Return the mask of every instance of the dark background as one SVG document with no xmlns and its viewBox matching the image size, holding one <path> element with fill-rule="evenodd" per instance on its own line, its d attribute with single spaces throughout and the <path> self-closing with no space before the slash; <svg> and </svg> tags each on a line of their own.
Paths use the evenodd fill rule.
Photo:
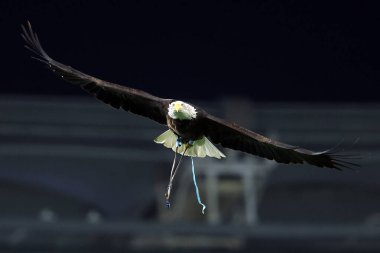
<svg viewBox="0 0 380 253">
<path fill-rule="evenodd" d="M 0 62 L 2 71 L 0 77 L 1 93 L 12 94 L 33 94 L 86 95 L 80 89 L 66 84 L 47 71 L 38 63 L 30 59 L 29 54 L 23 47 L 20 24 L 30 20 L 47 52 L 55 59 L 100 78 L 145 90 L 159 96 L 181 99 L 191 98 L 202 99 L 231 95 L 244 95 L 257 101 L 378 101 L 380 74 L 379 53 L 379 11 L 380 3 L 375 1 L 206 1 L 197 4 L 192 1 L 107 1 L 71 0 L 67 1 L 41 0 L 32 1 L 2 0 L 0 4 L 1 58 Z"/>
<path fill-rule="evenodd" d="M 0 70 L 0 250 L 19 253 L 40 252 L 177 252 L 182 249 L 186 252 L 225 252 L 229 249 L 251 252 L 312 252 L 335 253 L 380 252 L 380 169 L 380 118 L 379 89 L 380 1 L 203 1 L 144 1 L 38 0 L 32 1 L 0 0 Z M 343 139 L 342 151 L 360 155 L 360 168 L 341 172 L 302 165 L 279 165 L 269 168 L 266 160 L 225 151 L 228 158 L 220 162 L 238 174 L 220 174 L 220 196 L 208 198 L 209 177 L 199 172 L 218 171 L 217 160 L 196 159 L 201 195 L 208 207 L 205 215 L 201 215 L 191 178 L 189 160 L 185 159 L 174 186 L 172 208 L 167 211 L 164 199 L 173 153 L 151 141 L 166 129 L 146 119 L 100 103 L 78 88 L 63 81 L 39 62 L 31 59 L 31 53 L 24 49 L 20 25 L 25 23 L 30 20 L 46 51 L 55 59 L 96 77 L 144 90 L 159 96 L 194 102 L 212 114 L 223 117 L 271 138 L 316 151 L 333 147 Z M 220 219 L 212 220 L 211 202 L 219 198 Z M 243 173 L 242 166 L 254 173 L 251 179 Z M 245 214 L 257 215 L 256 223 L 248 219 Z M 247 203 L 252 200 L 257 207 L 249 210 Z"/>
</svg>

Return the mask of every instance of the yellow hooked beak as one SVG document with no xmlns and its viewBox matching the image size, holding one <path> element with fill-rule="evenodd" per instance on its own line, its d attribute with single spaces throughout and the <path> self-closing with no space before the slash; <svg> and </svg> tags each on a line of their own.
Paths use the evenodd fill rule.
<svg viewBox="0 0 380 253">
<path fill-rule="evenodd" d="M 182 107 L 182 104 L 180 102 L 176 102 L 178 103 L 175 103 L 174 108 L 176 112 L 179 112 Z"/>
</svg>

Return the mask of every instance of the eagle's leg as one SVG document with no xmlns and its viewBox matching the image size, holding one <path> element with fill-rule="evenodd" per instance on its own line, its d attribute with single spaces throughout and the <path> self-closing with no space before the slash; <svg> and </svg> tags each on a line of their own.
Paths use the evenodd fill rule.
<svg viewBox="0 0 380 253">
<path fill-rule="evenodd" d="M 170 208 L 170 202 L 169 200 L 173 181 L 179 167 L 182 161 L 182 159 L 188 148 L 194 142 L 190 141 L 184 145 L 186 145 L 184 152 L 182 153 L 177 165 L 176 164 L 176 155 L 179 147 L 183 145 L 183 138 L 179 136 L 176 143 L 176 147 L 175 154 L 174 158 L 170 175 L 169 183 L 167 188 L 167 192 L 165 193 L 166 201 L 166 207 L 169 208 Z"/>
</svg>

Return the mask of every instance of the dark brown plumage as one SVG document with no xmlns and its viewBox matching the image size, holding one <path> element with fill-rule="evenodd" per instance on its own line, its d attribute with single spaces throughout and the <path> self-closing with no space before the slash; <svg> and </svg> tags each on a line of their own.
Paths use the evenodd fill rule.
<svg viewBox="0 0 380 253">
<path fill-rule="evenodd" d="M 65 80 L 79 86 L 100 100 L 116 108 L 122 108 L 127 111 L 149 118 L 161 124 L 168 125 L 174 132 L 187 140 L 200 138 L 200 136 L 207 136 L 214 144 L 220 144 L 224 147 L 241 151 L 276 161 L 280 163 L 306 163 L 320 167 L 325 167 L 337 169 L 348 168 L 357 165 L 347 160 L 353 157 L 333 151 L 315 152 L 309 150 L 275 141 L 237 125 L 211 115 L 200 108 L 194 107 L 197 112 L 197 118 L 189 120 L 173 120 L 168 117 L 168 108 L 169 104 L 176 100 L 159 98 L 143 91 L 104 81 L 81 72 L 71 67 L 58 62 L 49 57 L 42 47 L 37 36 L 33 31 L 29 21 L 26 27 L 22 26 L 23 33 L 22 36 L 26 43 L 27 48 L 38 56 L 36 59 L 48 65 L 50 69 L 59 75 Z"/>
</svg>

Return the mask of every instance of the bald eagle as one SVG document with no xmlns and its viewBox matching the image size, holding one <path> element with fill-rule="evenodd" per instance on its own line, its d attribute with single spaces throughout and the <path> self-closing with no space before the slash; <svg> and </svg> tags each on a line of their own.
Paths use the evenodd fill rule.
<svg viewBox="0 0 380 253">
<path fill-rule="evenodd" d="M 194 105 L 182 101 L 157 97 L 143 91 L 105 81 L 76 70 L 53 59 L 44 51 L 37 36 L 33 31 L 29 21 L 26 28 L 22 24 L 22 37 L 26 43 L 25 47 L 36 54 L 34 58 L 44 63 L 54 72 L 70 83 L 77 85 L 103 102 L 117 109 L 121 108 L 125 110 L 151 119 L 168 127 L 168 130 L 156 138 L 155 142 L 163 145 L 182 155 L 194 157 L 214 157 L 219 159 L 226 156 L 213 144 L 219 144 L 226 148 L 237 150 L 286 164 L 292 163 L 299 164 L 306 163 L 320 167 L 325 167 L 339 170 L 357 165 L 349 161 L 350 156 L 337 152 L 332 149 L 320 152 L 311 151 L 300 147 L 287 144 L 276 141 L 242 127 L 209 114 L 204 110 Z M 178 140 L 184 145 L 178 145 Z"/>
</svg>

